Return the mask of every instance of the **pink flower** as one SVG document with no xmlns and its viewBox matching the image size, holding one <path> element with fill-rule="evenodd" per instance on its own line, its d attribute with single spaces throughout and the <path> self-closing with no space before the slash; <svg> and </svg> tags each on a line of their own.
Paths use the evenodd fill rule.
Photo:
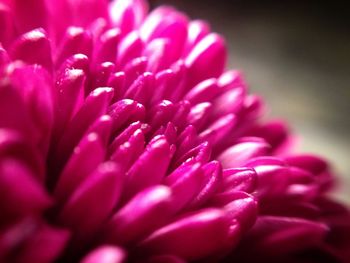
<svg viewBox="0 0 350 263">
<path fill-rule="evenodd" d="M 350 216 L 349 211 L 326 196 L 333 183 L 333 177 L 327 163 L 318 157 L 292 154 L 289 147 L 293 139 L 284 122 L 276 121 L 265 123 L 259 120 L 264 110 L 263 101 L 257 95 L 250 95 L 241 73 L 235 70 L 225 71 L 226 51 L 224 38 L 212 32 L 204 21 L 191 21 L 183 14 L 170 7 L 160 7 L 148 13 L 147 3 L 142 0 L 90 1 L 0 0 L 0 262 L 101 262 L 231 262 L 236 259 L 240 262 L 320 262 L 326 258 L 335 262 L 348 262 L 350 247 Z"/>
</svg>

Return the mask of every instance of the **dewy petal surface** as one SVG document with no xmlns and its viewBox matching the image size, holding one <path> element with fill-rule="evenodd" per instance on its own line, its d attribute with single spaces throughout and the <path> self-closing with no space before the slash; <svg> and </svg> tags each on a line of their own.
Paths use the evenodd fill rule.
<svg viewBox="0 0 350 263">
<path fill-rule="evenodd" d="M 0 0 L 0 262 L 31 263 L 81 262 L 86 263 L 122 263 L 247 262 L 251 263 L 310 262 L 326 262 L 349 263 L 350 254 L 350 210 L 331 198 L 330 191 L 335 184 L 334 173 L 326 159 L 310 154 L 294 153 L 292 148 L 295 138 L 285 120 L 271 120 L 262 116 L 267 108 L 262 97 L 249 93 L 249 87 L 241 70 L 226 68 L 227 52 L 224 38 L 211 30 L 207 21 L 191 19 L 171 6 L 152 7 L 146 0 L 26 0 Z"/>
</svg>

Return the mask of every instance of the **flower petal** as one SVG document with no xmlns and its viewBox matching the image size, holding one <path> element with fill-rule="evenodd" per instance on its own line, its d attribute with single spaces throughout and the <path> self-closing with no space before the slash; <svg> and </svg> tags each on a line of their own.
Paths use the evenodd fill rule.
<svg viewBox="0 0 350 263">
<path fill-rule="evenodd" d="M 145 188 L 159 183 L 163 178 L 168 168 L 169 163 L 172 156 L 172 152 L 171 148 L 169 144 L 163 136 L 159 136 L 154 138 L 147 146 L 144 152 L 132 166 L 127 173 L 126 178 L 125 186 L 124 199 L 127 200 L 134 195 L 139 191 Z"/>
<path fill-rule="evenodd" d="M 92 251 L 82 259 L 81 263 L 97 263 L 95 262 L 102 263 L 121 263 L 125 262 L 126 258 L 126 254 L 125 251 L 120 248 L 116 246 L 108 245 L 104 245 L 97 248 Z"/>
<path fill-rule="evenodd" d="M 226 213 L 219 209 L 208 208 L 183 217 L 163 227 L 156 231 L 139 244 L 138 248 L 140 253 L 151 254 L 149 253 L 164 254 L 174 254 L 187 260 L 193 260 L 203 258 L 215 252 L 225 245 L 227 241 L 230 225 L 226 216 Z M 187 236 L 192 238 L 182 238 Z"/>
<path fill-rule="evenodd" d="M 62 224 L 75 230 L 74 233 L 75 237 L 81 242 L 95 233 L 114 208 L 115 207 L 120 195 L 122 187 L 122 173 L 119 167 L 114 162 L 107 162 L 102 164 L 79 185 L 68 200 L 60 213 L 59 219 Z"/>
<path fill-rule="evenodd" d="M 158 185 L 146 189 L 140 192 L 136 195 L 128 202 L 111 218 L 106 227 L 105 235 L 105 239 L 110 242 L 121 244 L 128 244 L 136 242 L 167 222 L 174 213 L 172 195 L 171 190 L 165 186 Z"/>
</svg>

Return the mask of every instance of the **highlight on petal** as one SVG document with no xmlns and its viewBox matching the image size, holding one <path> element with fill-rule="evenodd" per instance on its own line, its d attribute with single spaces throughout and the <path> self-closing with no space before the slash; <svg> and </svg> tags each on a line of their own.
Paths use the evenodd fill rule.
<svg viewBox="0 0 350 263">
<path fill-rule="evenodd" d="M 105 245 L 95 249 L 86 256 L 85 256 L 81 262 L 84 263 L 93 263 L 97 262 L 102 263 L 121 263 L 125 262 L 125 260 L 126 256 L 124 251 L 120 248 L 116 246 L 106 245 Z"/>
</svg>

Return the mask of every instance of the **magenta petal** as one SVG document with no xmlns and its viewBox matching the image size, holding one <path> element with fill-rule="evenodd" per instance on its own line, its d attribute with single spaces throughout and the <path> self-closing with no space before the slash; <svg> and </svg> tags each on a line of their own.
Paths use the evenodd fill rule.
<svg viewBox="0 0 350 263">
<path fill-rule="evenodd" d="M 224 138 L 228 136 L 233 129 L 237 124 L 237 120 L 235 115 L 231 114 L 229 114 L 220 118 L 213 123 L 202 132 L 199 135 L 199 139 L 202 141 L 207 141 L 212 144 L 210 145 L 216 146 L 221 143 L 222 143 Z"/>
<path fill-rule="evenodd" d="M 86 256 L 82 259 L 81 263 L 121 263 L 125 262 L 126 256 L 126 255 L 125 251 L 120 248 L 116 246 L 108 245 L 103 245 L 93 250 Z"/>
<path fill-rule="evenodd" d="M 142 56 L 143 57 L 138 57 L 134 58 L 127 63 L 123 69 L 123 70 L 125 73 L 126 78 L 125 81 L 125 86 L 128 87 L 139 77 L 140 73 L 141 72 L 145 72 L 148 64 L 148 60 L 146 57 Z"/>
<path fill-rule="evenodd" d="M 194 20 L 189 23 L 188 28 L 188 34 L 184 50 L 184 55 L 187 55 L 198 42 L 203 38 L 210 33 L 210 27 L 205 21 L 199 20 Z"/>
<path fill-rule="evenodd" d="M 144 43 L 143 42 L 140 38 L 137 32 L 132 32 L 125 37 L 124 37 L 118 47 L 118 55 L 117 66 L 121 69 L 130 61 L 135 58 L 141 55 L 141 51 L 143 48 Z"/>
<path fill-rule="evenodd" d="M 146 18 L 143 22 L 142 27 L 141 25 L 140 31 L 142 39 L 146 41 L 150 41 L 151 40 L 153 35 L 157 30 L 158 27 L 162 28 L 162 19 L 167 16 L 170 16 L 170 21 L 172 21 L 172 15 L 177 12 L 172 8 L 168 6 L 161 6 L 152 11 Z"/>
<path fill-rule="evenodd" d="M 204 127 L 208 125 L 209 117 L 212 111 L 212 104 L 209 102 L 205 102 L 194 105 L 191 109 L 187 117 L 187 122 L 191 125 L 195 126 L 199 132 L 200 131 L 201 131 Z"/>
<path fill-rule="evenodd" d="M 139 121 L 131 123 L 126 129 L 125 129 L 116 137 L 113 140 L 109 147 L 109 153 L 113 153 L 116 149 L 119 146 L 128 141 L 131 136 L 138 130 L 139 130 L 143 133 L 147 133 L 149 130 L 149 125 L 142 123 Z"/>
<path fill-rule="evenodd" d="M 23 216 L 35 214 L 50 206 L 51 201 L 46 192 L 45 189 L 31 173 L 24 164 L 12 159 L 3 159 L 2 157 L 0 164 L 0 187 L 1 197 L 0 210 L 8 216 L 4 218 L 0 218 L 0 222 L 5 221 L 10 219 L 13 220 L 19 216 Z"/>
<path fill-rule="evenodd" d="M 119 101 L 118 101 L 110 106 L 108 112 L 108 113 L 111 117 L 113 121 L 112 130 L 112 134 L 113 134 L 126 126 L 126 125 L 130 123 L 130 124 L 136 121 L 143 121 L 145 117 L 145 107 L 141 104 L 135 101 L 128 99 L 124 99 Z"/>
<path fill-rule="evenodd" d="M 143 55 L 147 57 L 149 62 L 147 67 L 147 71 L 153 72 L 157 72 L 170 66 L 170 64 L 174 61 L 172 52 L 167 52 L 171 49 L 170 43 L 168 39 L 159 38 L 155 38 L 157 39 L 152 40 L 146 47 L 143 52 Z"/>
<path fill-rule="evenodd" d="M 149 41 L 153 39 L 160 38 L 169 38 L 175 44 L 176 48 L 180 48 L 180 53 L 182 50 L 182 46 L 187 36 L 187 17 L 181 13 L 174 10 L 168 7 L 159 7 L 151 12 L 147 17 L 142 26 L 140 30 L 141 34 L 141 37 L 145 40 Z"/>
<path fill-rule="evenodd" d="M 115 62 L 117 55 L 117 48 L 120 38 L 121 31 L 117 28 L 115 28 L 115 29 L 110 29 L 100 36 L 99 42 L 97 47 L 95 48 L 93 56 L 94 58 L 94 63 L 111 62 Z"/>
<path fill-rule="evenodd" d="M 189 205 L 190 208 L 195 208 L 199 207 L 207 201 L 217 191 L 222 181 L 222 172 L 220 163 L 216 161 L 212 161 L 212 162 L 205 164 L 202 169 L 203 171 L 203 179 L 199 192 Z"/>
<path fill-rule="evenodd" d="M 259 138 L 255 138 L 242 138 L 242 141 L 235 144 L 227 149 L 219 155 L 218 159 L 222 164 L 224 168 L 232 168 L 241 166 L 251 159 L 257 157 L 262 156 L 267 154 L 270 147 L 265 141 Z"/>
<path fill-rule="evenodd" d="M 254 191 L 256 189 L 257 183 L 257 175 L 254 169 L 250 168 L 232 168 L 230 169 L 225 169 L 223 172 L 223 182 L 224 180 L 223 189 L 225 191 L 242 191 L 250 193 Z"/>
<path fill-rule="evenodd" d="M 112 1 L 109 7 L 109 12 L 111 21 L 115 26 L 120 28 L 123 35 L 127 34 L 134 29 L 140 26 L 140 25 L 146 16 L 148 11 L 148 5 L 146 1 L 142 0 L 125 0 L 123 1 Z"/>
<path fill-rule="evenodd" d="M 160 71 L 156 75 L 156 82 L 155 84 L 156 88 L 152 97 L 153 101 L 151 102 L 157 102 L 163 99 L 170 100 L 174 102 L 181 98 L 182 94 L 182 90 L 180 90 L 181 86 L 183 86 L 183 79 L 186 71 L 183 64 L 184 63 L 180 63 L 174 67 Z M 178 88 L 180 91 L 176 92 Z"/>
<path fill-rule="evenodd" d="M 213 77 L 218 77 L 222 73 L 226 63 L 226 50 L 224 40 L 218 35 L 213 33 L 208 35 L 201 40 L 197 44 L 188 55 L 185 60 L 185 64 L 189 69 L 188 73 L 190 77 L 190 87 L 197 84 L 201 81 Z M 213 64 L 216 67 L 212 67 Z"/>
<path fill-rule="evenodd" d="M 151 97 L 152 89 L 154 85 L 154 80 L 155 82 L 154 75 L 151 73 L 147 72 L 142 74 L 141 74 L 132 84 L 127 90 L 125 93 L 125 98 L 127 98 L 132 99 L 141 103 L 144 105 L 147 105 L 150 98 Z"/>
<path fill-rule="evenodd" d="M 216 96 L 218 92 L 218 88 L 217 81 L 215 78 L 210 78 L 212 79 L 207 79 L 199 83 L 190 90 L 184 97 L 185 100 L 187 100 L 193 104 L 210 101 Z"/>
<path fill-rule="evenodd" d="M 282 195 L 283 196 L 289 184 L 288 172 L 288 167 L 286 167 L 284 162 L 278 158 L 270 157 L 258 157 L 247 162 L 245 166 L 254 168 L 258 176 L 258 181 L 257 192 L 259 196 L 268 197 L 274 197 Z"/>
<path fill-rule="evenodd" d="M 309 155 L 305 154 L 303 155 L 299 155 L 291 156 L 286 158 L 286 162 L 291 165 L 298 167 L 311 172 L 315 174 L 319 174 L 326 170 L 328 167 L 328 165 L 326 161 L 314 155 Z"/>
<path fill-rule="evenodd" d="M 238 86 L 237 88 L 231 89 L 223 93 L 215 99 L 213 101 L 213 109 L 211 117 L 213 119 L 215 119 L 224 115 L 232 113 L 237 115 L 242 109 L 243 107 L 244 101 L 246 94 L 245 86 Z"/>
<path fill-rule="evenodd" d="M 137 129 L 127 140 L 119 145 L 117 145 L 117 141 L 112 142 L 114 143 L 113 147 L 116 147 L 114 151 L 111 154 L 110 158 L 113 162 L 114 161 L 120 165 L 124 171 L 127 171 L 142 153 L 144 151 L 145 141 L 144 135 L 142 130 L 141 129 Z"/>
<path fill-rule="evenodd" d="M 53 87 L 47 71 L 38 65 L 33 66 L 22 66 L 15 69 L 11 76 L 12 81 L 24 98 L 26 104 L 27 110 L 30 114 L 31 119 L 35 127 L 41 138 L 40 144 L 40 148 L 45 155 L 47 151 L 54 121 L 54 110 Z"/>
<path fill-rule="evenodd" d="M 10 53 L 11 58 L 15 60 L 21 60 L 29 64 L 39 64 L 41 65 L 50 71 L 52 68 L 51 49 L 49 39 L 48 39 L 44 30 L 40 28 L 41 29 L 36 29 L 25 34 L 20 36 L 20 38 L 12 45 Z"/>
<path fill-rule="evenodd" d="M 75 234 L 80 241 L 94 233 L 99 228 L 103 222 L 112 211 L 116 204 L 120 195 L 122 187 L 122 175 L 118 166 L 112 162 L 107 162 L 102 164 L 79 185 L 65 204 L 59 216 L 61 224 L 71 227 L 75 230 Z"/>
<path fill-rule="evenodd" d="M 101 163 L 104 158 L 105 153 L 105 149 L 99 137 L 96 133 L 90 133 L 84 137 L 75 149 L 73 153 L 60 176 L 58 181 L 55 187 L 55 195 L 61 202 L 67 199 L 83 180 Z M 92 151 L 95 155 L 90 155 Z"/>
<path fill-rule="evenodd" d="M 174 254 L 187 260 L 199 259 L 211 254 L 219 249 L 226 244 L 228 237 L 228 231 L 230 226 L 225 212 L 219 209 L 210 208 L 198 211 L 179 219 L 170 224 L 163 227 L 156 231 L 139 244 L 139 250 L 146 254 L 150 253 L 163 254 Z M 182 238 L 187 236 L 191 238 Z"/>
<path fill-rule="evenodd" d="M 56 229 L 50 226 L 43 225 L 42 227 L 37 230 L 37 232 L 28 239 L 21 253 L 18 253 L 18 257 L 17 262 L 36 262 L 49 263 L 55 261 L 64 250 L 70 236 L 68 230 Z M 39 246 L 41 249 L 37 249 Z"/>
<path fill-rule="evenodd" d="M 113 102 L 115 102 L 117 100 L 118 100 L 122 99 L 126 89 L 125 83 L 125 79 L 126 77 L 124 72 L 117 72 L 111 74 L 108 81 L 108 86 L 112 87 L 114 90 L 114 97 L 112 101 Z"/>
<path fill-rule="evenodd" d="M 83 70 L 77 69 L 65 69 L 64 74 L 61 78 L 57 80 L 56 89 L 56 100 L 58 107 L 56 107 L 56 112 L 55 133 L 56 133 L 55 137 L 60 136 L 63 130 L 72 117 L 76 110 L 78 110 L 77 106 L 81 106 L 78 100 L 83 94 L 83 85 L 85 81 L 85 75 Z"/>
<path fill-rule="evenodd" d="M 164 7 L 160 7 L 151 12 L 150 14 L 146 19 L 143 24 L 140 30 L 140 34 L 142 39 L 150 43 L 155 43 L 151 40 L 157 41 L 157 39 L 163 39 L 170 45 L 171 49 L 167 49 L 166 54 L 164 51 L 165 58 L 167 62 L 174 61 L 178 59 L 183 50 L 184 43 L 187 36 L 187 23 L 188 25 L 187 17 L 180 13 L 170 8 Z"/>
<path fill-rule="evenodd" d="M 234 91 L 240 90 L 245 91 L 247 86 L 241 72 L 237 70 L 228 70 L 220 75 L 217 82 L 221 92 L 224 93 L 231 90 L 236 90 Z"/>
<path fill-rule="evenodd" d="M 148 122 L 152 128 L 152 131 L 154 131 L 160 127 L 162 125 L 164 125 L 170 121 L 175 113 L 175 107 L 173 103 L 169 101 L 165 100 L 162 100 L 151 108 L 149 111 L 149 118 Z"/>
<path fill-rule="evenodd" d="M 40 27 L 47 29 L 47 23 L 48 13 L 46 7 L 45 0 L 29 0 L 24 2 L 19 0 L 14 0 L 16 1 L 11 1 L 13 5 L 13 15 L 16 20 L 16 25 L 20 33 L 24 33 L 34 29 Z"/>
<path fill-rule="evenodd" d="M 173 172 L 164 179 L 164 183 L 170 187 L 173 193 L 174 205 L 176 211 L 180 210 L 184 207 L 193 199 L 200 189 L 202 182 L 203 172 L 199 163 L 195 164 L 186 164 L 179 167 Z"/>
<path fill-rule="evenodd" d="M 89 67 L 89 59 L 86 55 L 79 53 L 73 55 L 69 57 L 58 67 L 56 79 L 60 80 L 62 77 L 63 79 L 66 74 L 65 70 L 66 71 L 75 70 L 81 70 L 86 74 L 88 73 Z M 60 82 L 56 83 L 59 87 Z"/>
<path fill-rule="evenodd" d="M 260 216 L 248 237 L 250 241 L 250 248 L 258 249 L 259 253 L 264 253 L 276 256 L 285 255 L 292 252 L 301 251 L 306 248 L 311 248 L 320 244 L 329 230 L 326 225 L 320 223 L 297 218 L 278 217 L 268 216 Z"/>
<path fill-rule="evenodd" d="M 73 23 L 75 25 L 85 27 L 89 25 L 93 22 L 98 18 L 108 19 L 108 1 L 106 0 L 75 0 L 73 1 L 67 1 L 67 2 L 72 13 Z"/>
<path fill-rule="evenodd" d="M 208 142 L 204 142 L 188 151 L 178 159 L 176 160 L 175 165 L 175 166 L 179 166 L 183 163 L 193 163 L 198 162 L 203 164 L 209 161 L 211 154 L 211 147 L 209 143 Z"/>
<path fill-rule="evenodd" d="M 287 157 L 286 158 L 286 162 L 291 165 L 301 168 L 314 174 L 315 175 L 315 179 L 323 192 L 331 188 L 334 184 L 334 178 L 332 177 L 332 173 L 328 164 L 325 160 L 317 156 L 308 154 L 303 154 L 305 155 L 298 155 Z"/>
<path fill-rule="evenodd" d="M 109 143 L 111 133 L 112 125 L 112 118 L 108 115 L 103 115 L 100 117 L 92 124 L 87 132 L 87 134 L 89 133 L 93 133 L 97 134 L 103 143 L 103 144 L 106 148 Z"/>
<path fill-rule="evenodd" d="M 280 121 L 276 120 L 278 121 L 271 121 L 267 123 L 257 127 L 252 133 L 253 136 L 258 136 L 263 138 L 272 146 L 272 150 L 276 152 L 276 156 L 280 151 L 283 155 L 284 152 L 288 152 L 288 149 L 292 141 L 291 140 L 291 135 L 289 134 L 289 130 L 286 123 L 284 121 Z"/>
<path fill-rule="evenodd" d="M 55 63 L 58 67 L 66 59 L 71 56 L 77 54 L 83 54 L 90 58 L 92 47 L 92 39 L 91 35 L 82 28 L 76 27 L 69 27 L 66 31 L 66 33 L 57 50 L 55 55 L 56 55 Z"/>
<path fill-rule="evenodd" d="M 11 12 L 10 8 L 4 3 L 0 3 L 0 25 L 2 30 L 0 32 L 0 43 L 6 47 L 9 45 L 12 40 L 14 36 L 15 26 L 14 28 L 14 23 Z M 0 69 L 1 67 L 1 57 L 0 59 Z"/>
<path fill-rule="evenodd" d="M 133 165 L 127 173 L 126 177 L 125 188 L 127 190 L 124 194 L 127 200 L 139 191 L 149 186 L 157 184 L 161 181 L 165 174 L 168 168 L 169 163 L 172 155 L 170 145 L 162 135 L 153 139 L 147 146 L 144 152 Z M 146 173 L 149 176 L 145 176 Z"/>
<path fill-rule="evenodd" d="M 88 80 L 88 84 L 85 88 L 85 92 L 86 94 L 97 88 L 102 87 L 107 87 L 107 86 L 109 79 L 115 70 L 115 64 L 110 62 L 104 62 L 100 64 L 94 64 L 92 69 L 90 71 L 90 75 Z"/>
<path fill-rule="evenodd" d="M 174 212 L 172 196 L 171 190 L 165 186 L 158 185 L 146 189 L 137 194 L 118 211 L 107 224 L 105 234 L 105 238 L 110 242 L 114 242 L 122 244 L 126 244 L 138 241 L 141 238 L 150 233 L 168 221 Z"/>
<path fill-rule="evenodd" d="M 0 158 L 6 158 L 15 159 L 21 162 L 31 169 L 35 177 L 39 182 L 43 182 L 45 178 L 45 172 L 44 161 L 39 150 L 32 141 L 26 141 L 24 136 L 16 131 L 11 129 L 0 129 Z"/>
<path fill-rule="evenodd" d="M 254 224 L 258 214 L 258 203 L 253 196 L 246 194 L 246 196 L 242 198 L 236 199 L 224 206 L 224 208 L 227 212 L 229 217 L 233 220 L 237 220 L 240 226 L 240 230 L 246 231 L 250 229 L 253 225 Z"/>
<path fill-rule="evenodd" d="M 174 157 L 172 163 L 177 163 L 181 164 L 177 161 L 186 153 L 189 152 L 191 148 L 193 148 L 196 144 L 196 137 L 197 135 L 194 127 L 190 125 L 188 125 L 184 130 L 178 137 L 176 142 L 177 150 Z"/>
<path fill-rule="evenodd" d="M 72 119 L 70 123 L 65 130 L 57 150 L 57 157 L 61 158 L 63 162 L 67 160 L 72 151 L 74 146 L 76 146 L 82 137 L 86 132 L 90 126 L 94 123 L 96 119 L 105 114 L 108 106 L 113 96 L 113 89 L 109 88 L 97 88 L 89 94 L 89 96 L 85 99 L 84 103 L 76 114 Z"/>
<path fill-rule="evenodd" d="M 179 132 L 183 130 L 185 130 L 184 129 L 186 125 L 185 123 L 186 117 L 189 113 L 191 104 L 187 101 L 179 101 L 175 106 L 176 108 L 175 113 L 172 120 L 172 123 L 177 127 Z"/>
<path fill-rule="evenodd" d="M 0 83 L 0 115 L 2 116 L 0 119 L 0 127 L 13 129 L 24 135 L 30 136 L 32 141 L 37 142 L 38 140 L 38 134 L 35 133 L 33 125 L 30 121 L 29 112 L 28 112 L 23 98 L 19 92 L 19 90 L 15 87 L 6 83 Z"/>
</svg>

